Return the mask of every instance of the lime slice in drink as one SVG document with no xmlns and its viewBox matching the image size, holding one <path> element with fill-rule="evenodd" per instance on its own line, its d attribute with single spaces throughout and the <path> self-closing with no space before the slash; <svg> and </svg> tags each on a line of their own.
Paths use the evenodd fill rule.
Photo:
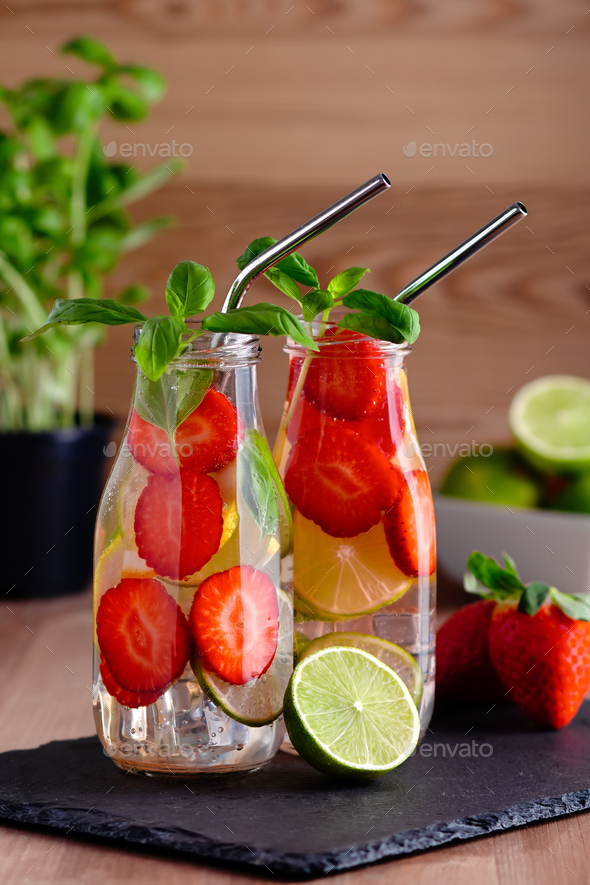
<svg viewBox="0 0 590 885">
<path fill-rule="evenodd" d="M 194 674 L 202 690 L 213 703 L 220 708 L 231 718 L 248 726 L 257 727 L 269 724 L 279 717 L 283 710 L 283 699 L 293 666 L 292 608 L 291 599 L 282 590 L 277 590 L 279 605 L 279 633 L 277 649 L 271 666 L 264 675 L 243 685 L 234 685 L 223 680 L 205 666 L 201 658 L 195 653 L 190 663 Z"/>
<path fill-rule="evenodd" d="M 312 640 L 298 652 L 298 660 L 303 660 L 315 652 L 325 648 L 340 647 L 347 647 L 358 648 L 370 654 L 389 667 L 398 674 L 408 688 L 414 702 L 418 704 L 422 691 L 422 673 L 414 657 L 402 648 L 389 641 L 371 635 L 352 632 L 337 632 L 327 634 Z"/>
<path fill-rule="evenodd" d="M 563 472 L 580 473 L 590 468 L 590 381 L 573 376 L 557 375 L 544 377 L 531 382 L 519 390 L 512 400 L 509 413 L 509 420 L 512 431 L 523 452 L 533 465 L 546 472 Z"/>
<path fill-rule="evenodd" d="M 358 648 L 326 648 L 304 658 L 295 669 L 285 695 L 284 717 L 292 744 L 302 757 L 317 770 L 329 775 L 361 778 L 374 777 L 392 770 L 405 760 L 414 750 L 419 739 L 420 725 L 417 709 L 405 684 L 393 670 L 370 654 Z"/>
<path fill-rule="evenodd" d="M 294 561 L 294 585 L 296 610 L 305 615 L 331 621 L 355 618 L 392 603 L 406 592 L 412 582 L 396 566 L 390 554 L 382 522 L 354 538 L 335 538 L 324 533 L 322 529 L 296 512 L 293 519 L 295 544 Z"/>
</svg>

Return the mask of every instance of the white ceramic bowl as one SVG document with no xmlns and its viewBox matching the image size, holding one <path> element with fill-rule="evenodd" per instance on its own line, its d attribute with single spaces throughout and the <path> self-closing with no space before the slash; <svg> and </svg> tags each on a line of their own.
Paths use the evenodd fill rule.
<svg viewBox="0 0 590 885">
<path fill-rule="evenodd" d="M 478 550 L 501 561 L 502 550 L 508 552 L 516 562 L 523 581 L 541 580 L 567 593 L 590 592 L 590 516 L 549 511 L 505 507 L 493 504 L 467 501 L 435 494 L 438 562 L 451 576 L 461 582 L 465 569 L 466 558 L 472 550 Z"/>
</svg>

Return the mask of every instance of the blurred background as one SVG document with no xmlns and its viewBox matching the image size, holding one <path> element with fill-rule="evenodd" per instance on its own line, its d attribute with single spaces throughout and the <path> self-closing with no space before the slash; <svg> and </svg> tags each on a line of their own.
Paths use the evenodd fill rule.
<svg viewBox="0 0 590 885">
<path fill-rule="evenodd" d="M 176 216 L 177 226 L 127 257 L 108 281 L 107 295 L 135 282 L 149 285 L 153 293 L 145 312 L 153 315 L 164 310 L 164 286 L 171 267 L 188 257 L 209 266 L 216 278 L 218 307 L 236 271 L 235 259 L 253 238 L 267 234 L 278 238 L 380 170 L 392 179 L 391 190 L 301 251 L 322 276 L 355 264 L 371 267 L 370 288 L 392 294 L 514 200 L 525 202 L 529 218 L 418 301 L 423 331 L 409 363 L 412 403 L 422 443 L 493 442 L 509 439 L 506 412 L 513 391 L 532 378 L 553 373 L 590 374 L 587 345 L 590 316 L 589 200 L 587 87 L 590 14 L 579 0 L 508 3 L 486 0 L 420 3 L 404 0 L 200 0 L 115 0 L 99 2 L 15 0 L 0 11 L 0 65 L 2 81 L 10 87 L 32 76 L 66 77 L 89 70 L 81 61 L 58 54 L 60 44 L 81 33 L 106 41 L 117 58 L 154 66 L 166 76 L 169 91 L 145 123 L 101 129 L 104 142 L 149 145 L 146 158 L 136 149 L 138 168 L 153 166 L 148 150 L 175 141 L 187 158 L 185 169 L 133 210 L 136 220 L 164 213 Z M 134 370 L 129 360 L 130 326 L 108 331 L 108 342 L 97 353 L 97 410 L 126 419 Z M 265 339 L 260 379 L 263 416 L 271 443 L 278 427 L 286 385 L 287 360 L 279 340 Z M 441 447 L 426 463 L 436 481 L 448 464 Z M 256 284 L 258 301 L 283 297 L 264 280 Z"/>
</svg>

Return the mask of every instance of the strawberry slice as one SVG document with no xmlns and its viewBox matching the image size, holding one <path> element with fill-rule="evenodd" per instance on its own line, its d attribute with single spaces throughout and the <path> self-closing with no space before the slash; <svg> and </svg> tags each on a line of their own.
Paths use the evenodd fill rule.
<svg viewBox="0 0 590 885">
<path fill-rule="evenodd" d="M 219 549 L 223 528 L 222 508 L 223 504 L 218 486 L 214 479 L 206 475 L 182 470 L 180 477 L 167 478 L 157 475 L 151 475 L 137 502 L 134 521 L 135 537 L 140 557 L 159 575 L 177 580 L 182 579 L 199 571 Z"/>
<path fill-rule="evenodd" d="M 142 418 L 134 408 L 129 420 L 127 443 L 134 459 L 152 473 L 167 476 L 172 476 L 178 474 L 178 465 L 174 456 L 170 440 L 167 434 L 163 429 L 152 424 Z"/>
<path fill-rule="evenodd" d="M 400 493 L 404 482 L 402 474 L 377 447 L 366 441 L 357 433 L 340 426 L 336 427 L 324 426 L 323 429 L 308 431 L 291 450 L 285 476 L 285 488 L 290 498 L 302 515 L 319 525 L 323 531 L 334 537 L 353 537 L 368 530 L 380 521 L 382 511 L 390 508 Z"/>
<path fill-rule="evenodd" d="M 242 685 L 263 675 L 271 665 L 277 649 L 279 623 L 277 591 L 269 576 L 251 566 L 236 566 L 228 570 L 212 575 L 201 584 L 193 600 L 189 616 L 189 628 L 198 652 L 205 660 L 208 667 L 222 679 L 236 685 Z"/>
<path fill-rule="evenodd" d="M 161 693 L 170 683 L 181 675 L 189 658 L 190 648 L 190 637 L 185 617 L 180 608 L 161 583 L 154 579 L 123 579 L 118 585 L 106 591 L 97 610 L 96 627 L 99 646 L 107 666 L 116 684 L 127 691 L 137 693 Z"/>
<path fill-rule="evenodd" d="M 335 418 L 351 421 L 356 421 L 371 414 L 384 400 L 386 392 L 386 366 L 380 349 L 376 342 L 360 334 L 341 329 L 328 329 L 327 334 L 317 342 L 323 350 L 322 355 L 311 360 L 303 388 L 307 399 L 323 412 Z"/>
<path fill-rule="evenodd" d="M 239 440 L 237 411 L 233 403 L 220 391 L 209 389 L 198 407 L 181 423 L 176 432 L 175 439 L 181 467 L 199 473 L 207 473 L 220 470 L 234 459 L 237 453 Z"/>
<path fill-rule="evenodd" d="M 385 532 L 391 555 L 399 569 L 406 575 L 411 577 L 428 576 L 434 572 L 436 564 L 434 509 L 428 476 L 425 470 L 417 470 L 410 474 L 404 483 L 401 493 L 393 505 L 388 509 L 383 518 Z"/>
<path fill-rule="evenodd" d="M 103 684 L 109 694 L 117 700 L 122 705 L 128 708 L 136 708 L 146 706 L 156 702 L 162 694 L 164 690 L 156 692 L 133 692 L 125 690 L 118 685 L 113 678 L 103 657 L 101 656 L 100 673 Z"/>
</svg>

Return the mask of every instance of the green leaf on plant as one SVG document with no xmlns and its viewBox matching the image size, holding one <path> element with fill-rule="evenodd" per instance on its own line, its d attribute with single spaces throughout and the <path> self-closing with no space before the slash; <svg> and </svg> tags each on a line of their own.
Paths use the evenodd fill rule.
<svg viewBox="0 0 590 885">
<path fill-rule="evenodd" d="M 53 129 L 58 135 L 78 134 L 97 121 L 106 108 L 100 85 L 94 84 L 92 90 L 83 82 L 77 80 L 63 86 L 56 94 L 49 113 L 49 119 Z"/>
<path fill-rule="evenodd" d="M 203 318 L 202 328 L 209 331 L 224 333 L 232 332 L 246 334 L 279 336 L 288 335 L 295 341 L 308 349 L 319 350 L 318 346 L 309 336 L 300 322 L 287 310 L 279 306 L 263 302 L 255 305 L 229 310 L 225 313 L 218 312 Z"/>
<path fill-rule="evenodd" d="M 259 529 L 261 538 L 267 535 L 273 535 L 277 529 L 278 521 L 277 490 L 274 478 L 270 471 L 268 461 L 261 449 L 260 442 L 255 435 L 256 431 L 250 430 L 247 435 L 237 455 L 237 466 L 238 480 L 242 496 Z"/>
<path fill-rule="evenodd" d="M 396 344 L 404 343 L 404 338 L 397 329 L 385 320 L 380 317 L 359 313 L 348 313 L 343 316 L 338 324 L 340 327 L 364 334 L 378 340 L 389 341 Z"/>
<path fill-rule="evenodd" d="M 274 266 L 290 277 L 303 285 L 319 289 L 319 282 L 316 271 L 297 253 L 293 253 L 281 260 Z M 277 242 L 273 237 L 262 237 L 254 240 L 250 244 L 237 260 L 238 268 L 242 271 L 246 265 L 261 253 Z"/>
<path fill-rule="evenodd" d="M 550 588 L 551 597 L 553 602 L 569 617 L 575 620 L 590 621 L 590 595 L 586 594 L 569 594 L 563 593 L 555 588 Z"/>
<path fill-rule="evenodd" d="M 172 370 L 171 376 L 164 381 L 161 376 L 155 383 L 141 372 L 138 377 L 134 400 L 134 407 L 142 419 L 161 428 L 171 436 L 177 428 L 191 412 L 199 406 L 211 384 L 213 377 L 213 369 L 192 369 L 187 371 Z"/>
<path fill-rule="evenodd" d="M 120 72 L 126 74 L 134 80 L 142 97 L 151 104 L 160 100 L 164 94 L 166 89 L 166 80 L 158 71 L 152 68 L 140 65 L 132 64 L 128 64 L 120 66 Z"/>
<path fill-rule="evenodd" d="M 298 302 L 302 302 L 302 296 L 296 283 L 292 278 L 277 268 L 273 267 L 266 271 L 265 275 L 273 284 L 277 288 L 284 294 Z"/>
<path fill-rule="evenodd" d="M 378 317 L 388 322 L 399 334 L 399 342 L 404 341 L 412 345 L 419 336 L 420 330 L 419 316 L 415 310 L 382 294 L 363 289 L 358 289 L 346 295 L 343 301 L 345 306 L 362 311 L 366 315 Z M 395 341 L 393 337 L 388 337 L 383 340 Z"/>
<path fill-rule="evenodd" d="M 506 570 L 513 574 L 517 578 L 520 580 L 520 576 L 515 562 L 513 558 L 507 553 L 503 551 L 502 555 L 506 566 Z"/>
<path fill-rule="evenodd" d="M 479 581 L 471 572 L 466 572 L 463 577 L 463 586 L 466 591 L 467 592 L 481 596 L 485 598 L 493 598 L 493 595 L 486 586 Z"/>
<path fill-rule="evenodd" d="M 549 595 L 551 588 L 547 584 L 540 582 L 531 582 L 527 584 L 518 604 L 518 611 L 524 614 L 531 615 L 535 615 L 546 600 Z"/>
<path fill-rule="evenodd" d="M 333 306 L 334 300 L 330 292 L 322 289 L 315 289 L 306 295 L 302 302 L 303 314 L 305 322 L 312 322 L 317 315 Z"/>
<path fill-rule="evenodd" d="M 184 318 L 203 312 L 212 300 L 215 293 L 215 284 L 209 269 L 189 260 L 178 263 L 168 278 L 165 295 L 167 304 L 171 314 Z"/>
<path fill-rule="evenodd" d="M 345 296 L 355 288 L 366 273 L 371 271 L 367 268 L 357 267 L 352 267 L 342 272 L 332 279 L 328 285 L 327 289 L 335 298 L 339 298 Z"/>
<path fill-rule="evenodd" d="M 488 557 L 477 551 L 472 551 L 467 560 L 467 567 L 479 582 L 494 592 L 494 597 L 501 600 L 519 598 L 526 588 L 519 579 L 512 572 L 502 569 L 493 558 Z"/>
<path fill-rule="evenodd" d="M 123 85 L 118 78 L 113 77 L 103 84 L 104 100 L 114 119 L 123 122 L 135 122 L 143 120 L 146 116 L 150 105 L 138 92 Z"/>
<path fill-rule="evenodd" d="M 121 304 L 126 305 L 133 305 L 146 302 L 150 298 L 151 294 L 149 287 L 141 285 L 131 285 L 120 292 L 116 300 Z"/>
<path fill-rule="evenodd" d="M 178 354 L 182 348 L 182 336 L 187 330 L 184 322 L 179 316 L 157 316 L 148 318 L 144 323 L 139 339 L 134 348 L 135 357 L 139 366 L 148 379 L 154 382 L 159 379 L 169 364 Z"/>
<path fill-rule="evenodd" d="M 118 64 L 106 46 L 101 42 L 93 38 L 85 36 L 81 36 L 74 39 L 65 44 L 61 49 L 61 53 L 74 55 L 87 62 L 101 67 L 106 71 L 114 71 L 118 69 Z"/>
<path fill-rule="evenodd" d="M 110 299 L 98 299 L 82 298 L 69 300 L 61 299 L 56 300 L 45 324 L 31 335 L 22 340 L 26 341 L 31 340 L 54 326 L 63 325 L 75 325 L 93 322 L 109 325 L 120 325 L 128 323 L 139 323 L 145 321 L 145 316 L 135 308 Z"/>
</svg>

